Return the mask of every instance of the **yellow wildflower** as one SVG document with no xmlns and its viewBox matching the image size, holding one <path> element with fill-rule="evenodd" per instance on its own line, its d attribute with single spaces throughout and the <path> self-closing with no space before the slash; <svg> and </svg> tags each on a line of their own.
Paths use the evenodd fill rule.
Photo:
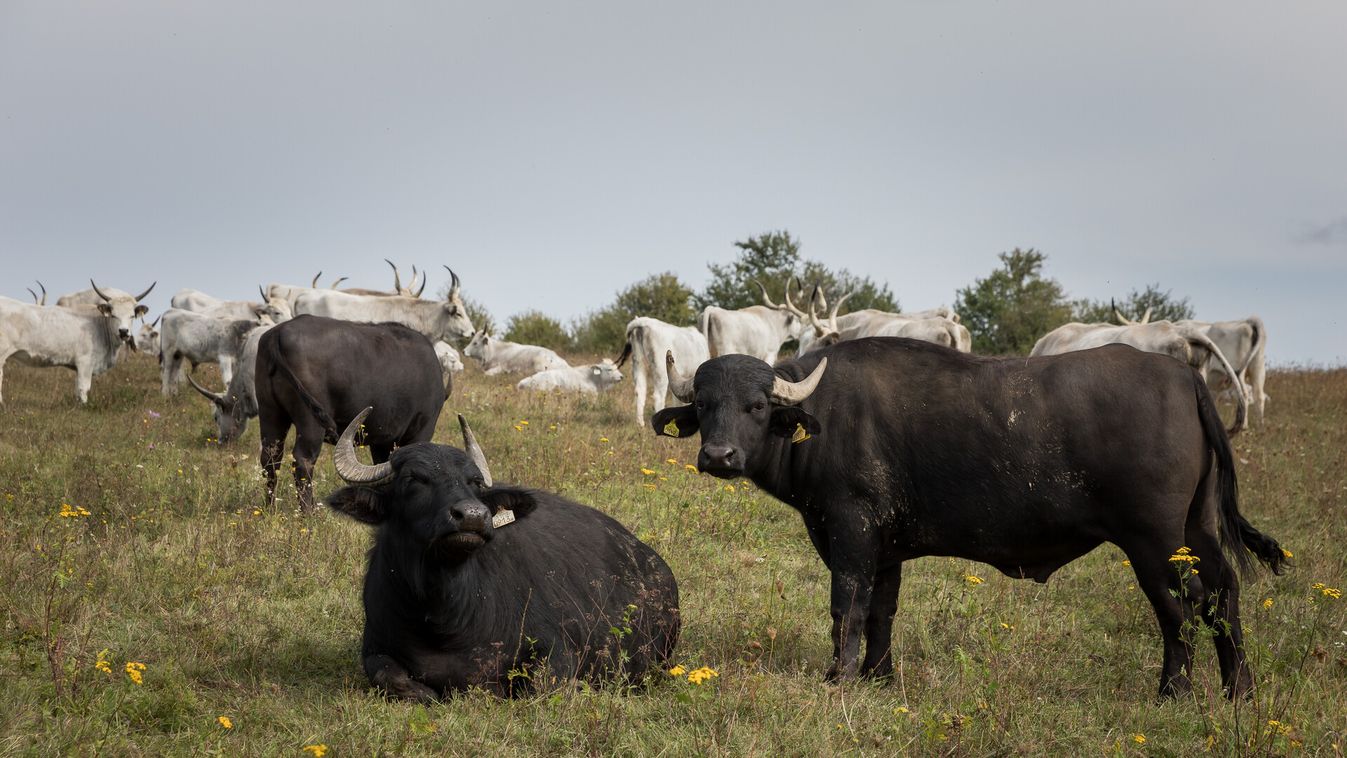
<svg viewBox="0 0 1347 758">
<path fill-rule="evenodd" d="M 657 486 L 653 483 L 643 483 L 642 486 L 648 489 L 652 490 L 656 490 Z"/>
<path fill-rule="evenodd" d="M 523 431 L 523 426 L 517 424 L 512 427 L 517 431 Z"/>
<path fill-rule="evenodd" d="M 1191 555 L 1190 548 L 1185 546 L 1179 548 L 1169 559 L 1170 562 L 1192 564 L 1201 560 L 1196 556 Z"/>
<path fill-rule="evenodd" d="M 1000 628 L 1008 631 L 1012 631 L 1015 629 L 1014 625 L 1004 622 L 1000 622 Z"/>
<path fill-rule="evenodd" d="M 908 708 L 904 706 L 899 706 L 894 709 L 895 714 L 906 714 L 910 712 Z"/>
<path fill-rule="evenodd" d="M 703 666 L 688 673 L 687 677 L 689 682 L 698 685 L 710 679 L 718 676 L 718 672 L 708 667 Z"/>
<path fill-rule="evenodd" d="M 1262 601 L 1262 607 L 1265 609 L 1270 609 L 1274 603 L 1273 599 L 1269 597 Z"/>
<path fill-rule="evenodd" d="M 232 721 L 229 716 L 223 715 L 217 716 L 217 722 L 225 729 L 232 729 L 233 725 Z"/>
<path fill-rule="evenodd" d="M 640 470 L 643 475 L 649 476 L 653 475 L 657 472 L 643 466 Z"/>
<path fill-rule="evenodd" d="M 519 424 L 525 426 L 529 425 L 529 421 L 527 420 L 521 420 L 520 419 Z"/>
<path fill-rule="evenodd" d="M 685 667 L 681 665 L 677 665 L 667 671 L 668 674 L 675 677 L 680 677 L 687 673 Z"/>
<path fill-rule="evenodd" d="M 1341 599 L 1342 593 L 1340 589 L 1327 586 L 1323 583 L 1316 583 L 1312 585 L 1312 589 L 1321 593 L 1323 596 L 1335 599 Z"/>
<path fill-rule="evenodd" d="M 76 507 L 72 506 L 67 503 L 62 503 L 59 511 L 58 516 L 62 518 L 79 518 L 91 516 L 91 512 L 81 506 Z"/>
<path fill-rule="evenodd" d="M 666 463 L 670 464 L 671 465 L 677 465 L 678 463 L 677 459 L 673 458 L 668 458 L 670 459 L 666 459 Z"/>
<path fill-rule="evenodd" d="M 1137 745 L 1146 744 L 1147 740 L 1144 734 L 1138 733 L 1133 735 L 1132 739 Z"/>
<path fill-rule="evenodd" d="M 727 484 L 723 487 L 725 491 L 733 493 L 735 490 L 734 486 L 731 484 Z"/>
<path fill-rule="evenodd" d="M 687 470 L 693 473 L 698 473 L 698 470 L 696 466 L 691 464 L 685 464 L 684 467 Z"/>
<path fill-rule="evenodd" d="M 603 443 L 607 443 L 611 441 L 606 436 L 602 436 L 599 438 L 599 442 Z"/>
<path fill-rule="evenodd" d="M 325 744 L 313 744 L 302 747 L 302 750 L 311 754 L 315 758 L 323 758 L 329 750 Z"/>
<path fill-rule="evenodd" d="M 124 668 L 125 672 L 132 682 L 138 685 L 143 685 L 143 673 L 146 669 L 146 665 L 139 662 L 130 661 L 126 663 Z"/>
<path fill-rule="evenodd" d="M 98 670 L 110 675 L 112 674 L 112 669 L 107 657 L 110 651 L 106 649 L 104 649 L 97 654 L 97 658 L 94 667 Z"/>
<path fill-rule="evenodd" d="M 1282 554 L 1285 559 L 1291 559 L 1294 557 L 1292 551 L 1284 548 L 1282 550 Z"/>
<path fill-rule="evenodd" d="M 965 580 L 969 585 L 974 586 L 982 584 L 985 580 L 975 575 L 970 574 L 966 574 L 964 577 Z"/>
</svg>

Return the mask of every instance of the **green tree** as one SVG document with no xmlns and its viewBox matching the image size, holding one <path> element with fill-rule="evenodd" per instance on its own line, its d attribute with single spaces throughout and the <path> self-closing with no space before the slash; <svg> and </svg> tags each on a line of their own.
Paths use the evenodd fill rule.
<svg viewBox="0 0 1347 758">
<path fill-rule="evenodd" d="M 572 326 L 573 341 L 577 350 L 599 353 L 621 350 L 625 340 L 625 330 L 628 322 L 638 316 L 648 316 L 679 326 L 687 326 L 695 323 L 697 311 L 693 308 L 693 292 L 671 272 L 652 275 L 629 286 L 617 294 L 613 303 L 576 320 Z"/>
<path fill-rule="evenodd" d="M 510 317 L 504 336 L 505 340 L 525 344 L 541 346 L 560 351 L 570 350 L 572 343 L 571 337 L 559 321 L 536 310 L 530 310 Z"/>
<path fill-rule="evenodd" d="M 1059 283 L 1042 275 L 1041 268 L 1047 256 L 1033 249 L 1023 250 L 1016 248 L 1010 252 L 998 254 L 1003 265 L 986 278 L 975 280 L 974 284 L 957 292 L 954 307 L 973 336 L 974 350 L 981 353 L 998 354 L 1027 354 L 1041 336 L 1070 319 L 1072 310 Z"/>
<path fill-rule="evenodd" d="M 893 311 L 899 310 L 898 302 L 886 284 L 877 284 L 868 277 L 858 276 L 845 269 L 832 270 L 821 262 L 801 259 L 801 242 L 782 229 L 732 243 L 741 251 L 729 264 L 709 264 L 710 282 L 695 298 L 700 309 L 712 304 L 723 308 L 738 309 L 761 303 L 762 293 L 755 282 L 761 282 L 774 302 L 783 303 L 787 281 L 794 277 L 798 279 L 800 290 L 791 294 L 796 306 L 804 309 L 814 286 L 819 285 L 830 304 L 849 292 L 854 293 L 840 312 L 869 308 Z"/>
<path fill-rule="evenodd" d="M 1073 303 L 1073 318 L 1084 323 L 1116 323 L 1113 311 L 1114 303 L 1124 317 L 1134 320 L 1140 320 L 1148 308 L 1152 311 L 1150 321 L 1168 320 L 1173 321 L 1193 318 L 1194 312 L 1188 297 L 1174 297 L 1171 290 L 1161 290 L 1159 283 L 1147 285 L 1142 291 L 1132 289 L 1125 298 L 1102 300 L 1079 299 Z"/>
</svg>

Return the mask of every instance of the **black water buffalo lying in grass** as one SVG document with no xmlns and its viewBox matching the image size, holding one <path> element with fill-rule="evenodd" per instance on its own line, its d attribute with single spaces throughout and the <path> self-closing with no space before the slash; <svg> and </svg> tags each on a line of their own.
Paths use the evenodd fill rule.
<svg viewBox="0 0 1347 758">
<path fill-rule="evenodd" d="M 261 437 L 261 463 L 266 474 L 268 503 L 274 502 L 277 470 L 283 457 L 284 443 L 291 424 L 296 430 L 294 447 L 295 479 L 301 510 L 312 508 L 312 469 L 325 441 L 335 443 L 338 435 L 363 408 L 377 406 L 363 431 L 375 462 L 386 462 L 394 446 L 430 440 L 448 392 L 434 348 L 423 334 L 396 323 L 368 324 L 305 315 L 274 326 L 259 339 L 255 373 L 255 389 Z"/>
<path fill-rule="evenodd" d="M 635 681 L 670 657 L 680 630 L 677 583 L 663 559 L 609 516 L 551 493 L 492 483 L 485 457 L 461 415 L 466 452 L 444 445 L 416 444 L 397 449 L 388 462 L 369 467 L 356 459 L 351 438 L 366 413 L 359 414 L 343 434 L 333 455 L 340 476 L 353 484 L 327 497 L 327 505 L 360 521 L 378 526 L 364 585 L 365 624 L 362 651 L 363 665 L 372 684 L 391 696 L 426 701 L 475 686 L 506 696 L 570 681 Z"/>
<path fill-rule="evenodd" d="M 861 630 L 867 639 L 860 675 L 889 676 L 891 635 L 903 560 L 930 555 L 956 556 L 988 563 L 1009 576 L 1045 581 L 1054 571 L 1108 541 L 1125 551 L 1158 619 L 1165 651 L 1159 691 L 1165 696 L 1189 692 L 1194 610 L 1213 628 L 1224 685 L 1232 697 L 1250 690 L 1253 680 L 1245 663 L 1238 607 L 1239 585 L 1223 548 L 1247 568 L 1250 552 L 1277 573 L 1286 559 L 1277 543 L 1251 526 L 1239 513 L 1231 447 L 1205 383 L 1195 371 L 1171 358 L 1116 345 L 1052 357 L 1000 359 L 974 356 L 900 337 L 848 341 L 773 366 L 743 355 L 724 355 L 701 365 L 691 379 L 670 363 L 671 389 L 689 406 L 666 408 L 651 420 L 657 433 L 683 437 L 702 432 L 698 468 L 722 478 L 742 476 L 801 512 L 811 540 L 832 574 L 833 679 L 857 674 Z M 1198 560 L 1199 574 L 1184 582 L 1171 556 L 1186 546 Z"/>
</svg>

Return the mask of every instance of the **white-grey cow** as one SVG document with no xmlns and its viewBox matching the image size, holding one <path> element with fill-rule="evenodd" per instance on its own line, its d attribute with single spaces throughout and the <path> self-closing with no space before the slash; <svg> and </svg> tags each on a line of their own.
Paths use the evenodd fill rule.
<svg viewBox="0 0 1347 758">
<path fill-rule="evenodd" d="M 214 420 L 217 426 L 217 439 L 222 444 L 227 444 L 242 435 L 246 430 L 248 420 L 259 414 L 255 388 L 255 368 L 259 339 L 274 325 L 265 325 L 254 328 L 248 332 L 237 360 L 234 373 L 224 392 L 215 393 L 199 385 L 190 373 L 186 376 L 192 387 L 213 403 Z"/>
<path fill-rule="evenodd" d="M 234 367 L 248 332 L 257 326 L 256 322 L 246 319 L 224 320 L 181 309 L 170 309 L 161 316 L 160 343 L 161 391 L 164 396 L 175 394 L 182 381 L 182 362 L 187 359 L 194 367 L 204 363 L 219 363 L 223 381 L 229 383 L 232 378 Z"/>
<path fill-rule="evenodd" d="M 516 386 L 519 390 L 577 392 L 585 394 L 595 394 L 608 389 L 622 379 L 623 375 L 611 359 L 604 359 L 600 363 L 545 370 L 522 379 Z"/>
<path fill-rule="evenodd" d="M 392 322 L 401 324 L 421 333 L 432 341 L 451 341 L 468 337 L 474 330 L 461 295 L 460 281 L 451 269 L 452 284 L 446 301 L 438 301 L 399 296 L 363 296 L 332 290 L 310 290 L 300 293 L 295 301 L 294 312 L 296 317 L 307 314 L 357 322 L 374 323 Z"/>
<path fill-rule="evenodd" d="M 532 374 L 552 369 L 566 368 L 570 365 L 554 351 L 540 346 L 519 344 L 494 337 L 483 330 L 473 334 L 471 339 L 464 349 L 463 354 L 479 361 L 484 372 L 492 376 L 504 373 L 515 373 Z"/>
<path fill-rule="evenodd" d="M 639 427 L 648 423 L 645 413 L 647 387 L 653 396 L 653 408 L 656 413 L 665 408 L 669 385 L 665 359 L 666 353 L 672 352 L 680 366 L 688 367 L 690 372 L 710 357 L 706 337 L 695 327 L 679 327 L 651 317 L 638 317 L 627 323 L 624 349 L 616 364 L 619 369 L 630 358 L 635 397 L 635 418 Z"/>
</svg>

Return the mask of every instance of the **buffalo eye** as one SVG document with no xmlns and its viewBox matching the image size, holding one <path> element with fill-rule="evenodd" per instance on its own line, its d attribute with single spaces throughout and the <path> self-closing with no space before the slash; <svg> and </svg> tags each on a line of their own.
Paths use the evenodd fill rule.
<svg viewBox="0 0 1347 758">
<path fill-rule="evenodd" d="M 766 402 L 762 400 L 757 400 L 759 401 L 754 402 L 750 410 L 753 412 L 762 412 L 767 406 Z"/>
</svg>

